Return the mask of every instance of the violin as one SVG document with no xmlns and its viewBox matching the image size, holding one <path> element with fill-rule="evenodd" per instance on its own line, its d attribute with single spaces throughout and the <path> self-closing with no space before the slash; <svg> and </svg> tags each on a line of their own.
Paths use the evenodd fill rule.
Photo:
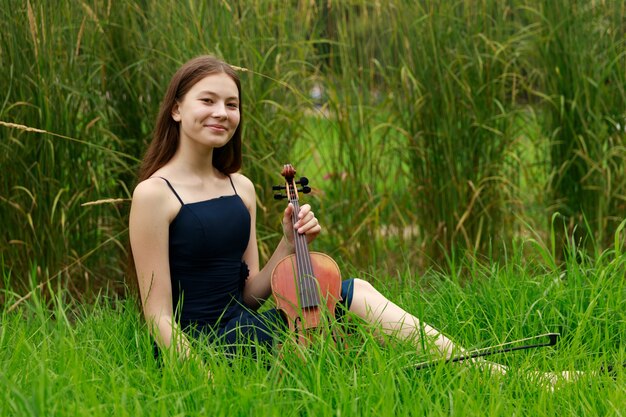
<svg viewBox="0 0 626 417">
<path fill-rule="evenodd" d="M 296 340 L 299 344 L 306 345 L 310 342 L 311 335 L 325 323 L 324 317 L 334 319 L 336 303 L 341 300 L 341 277 L 338 265 L 330 256 L 322 253 L 309 251 L 307 240 L 304 234 L 297 233 L 297 229 L 292 229 L 294 234 L 295 253 L 280 260 L 273 270 L 271 276 L 271 289 L 277 308 L 283 315 L 287 319 L 290 331 L 294 332 Z M 281 174 L 285 179 L 285 186 L 274 186 L 273 190 L 285 190 L 287 194 L 276 194 L 274 198 L 279 199 L 287 198 L 294 208 L 292 215 L 292 222 L 293 226 L 298 220 L 299 207 L 298 192 L 308 193 L 312 190 L 308 185 L 308 179 L 302 177 L 298 181 L 294 181 L 296 170 L 289 164 L 285 164 Z M 301 189 L 297 189 L 297 185 L 302 185 Z"/>
</svg>

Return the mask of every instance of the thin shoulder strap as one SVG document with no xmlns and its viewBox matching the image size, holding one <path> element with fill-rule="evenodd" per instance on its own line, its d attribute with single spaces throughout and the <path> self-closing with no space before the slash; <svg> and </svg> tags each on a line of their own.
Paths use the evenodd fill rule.
<svg viewBox="0 0 626 417">
<path fill-rule="evenodd" d="M 238 195 L 237 191 L 232 180 L 231 176 L 229 174 L 228 177 L 230 181 L 232 187 L 236 195 Z"/>
<path fill-rule="evenodd" d="M 166 178 L 157 176 L 156 178 L 160 178 L 163 179 L 174 194 L 181 204 L 182 205 L 184 205 L 184 203 L 169 181 Z"/>
</svg>

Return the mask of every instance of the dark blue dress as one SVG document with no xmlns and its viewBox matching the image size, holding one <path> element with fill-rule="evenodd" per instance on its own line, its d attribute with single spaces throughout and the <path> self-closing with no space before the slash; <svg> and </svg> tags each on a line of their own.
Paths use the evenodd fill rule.
<svg viewBox="0 0 626 417">
<path fill-rule="evenodd" d="M 264 344 L 272 343 L 277 329 L 285 328 L 285 321 L 275 308 L 259 313 L 251 310 L 243 304 L 243 290 L 248 274 L 248 267 L 242 259 L 250 238 L 250 215 L 246 206 L 237 193 L 231 178 L 234 194 L 198 202 L 185 204 L 167 179 L 163 178 L 181 204 L 181 209 L 169 226 L 169 258 L 174 314 L 184 331 L 193 335 L 206 334 L 213 340 L 219 340 L 229 345 L 236 345 L 254 340 Z M 342 283 L 343 306 L 348 309 L 352 296 L 352 279 Z"/>
</svg>

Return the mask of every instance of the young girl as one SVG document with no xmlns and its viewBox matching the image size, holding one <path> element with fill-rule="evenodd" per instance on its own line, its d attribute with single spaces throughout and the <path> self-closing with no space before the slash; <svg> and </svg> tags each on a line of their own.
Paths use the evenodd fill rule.
<svg viewBox="0 0 626 417">
<path fill-rule="evenodd" d="M 140 170 L 139 183 L 134 191 L 129 226 L 130 238 L 144 315 L 160 348 L 172 347 L 185 355 L 190 355 L 188 336 L 204 333 L 229 344 L 236 344 L 241 337 L 256 339 L 257 343 L 272 343 L 274 335 L 273 328 L 284 321 L 275 309 L 260 313 L 255 311 L 270 295 L 270 274 L 277 262 L 294 251 L 291 204 L 286 207 L 282 221 L 284 235 L 268 262 L 263 267 L 259 261 L 256 231 L 256 198 L 253 183 L 238 171 L 241 166 L 241 135 L 243 115 L 243 101 L 238 74 L 227 64 L 210 56 L 201 56 L 184 64 L 173 76 L 161 105 L 153 138 Z M 343 281 L 341 296 L 346 309 L 385 332 L 413 342 L 418 350 L 424 336 L 433 350 L 446 357 L 463 352 L 445 336 L 395 304 L 363 279 Z M 309 205 L 302 205 L 295 229 L 310 242 L 320 233 L 321 227 Z M 481 365 L 498 372 L 506 372 L 503 366 L 484 361 Z"/>
</svg>

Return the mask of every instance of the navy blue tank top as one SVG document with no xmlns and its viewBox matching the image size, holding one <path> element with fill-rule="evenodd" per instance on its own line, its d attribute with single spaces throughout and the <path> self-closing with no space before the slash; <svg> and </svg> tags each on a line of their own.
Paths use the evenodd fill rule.
<svg viewBox="0 0 626 417">
<path fill-rule="evenodd" d="M 248 275 L 248 269 L 242 258 L 250 237 L 250 215 L 229 176 L 235 194 L 192 203 L 185 204 L 167 179 L 163 178 L 181 204 L 181 209 L 169 226 L 169 257 L 173 305 L 175 316 L 180 322 L 182 329 L 194 328 L 201 331 L 208 328 L 213 328 L 220 323 L 225 323 L 243 310 L 243 286 Z"/>
</svg>

